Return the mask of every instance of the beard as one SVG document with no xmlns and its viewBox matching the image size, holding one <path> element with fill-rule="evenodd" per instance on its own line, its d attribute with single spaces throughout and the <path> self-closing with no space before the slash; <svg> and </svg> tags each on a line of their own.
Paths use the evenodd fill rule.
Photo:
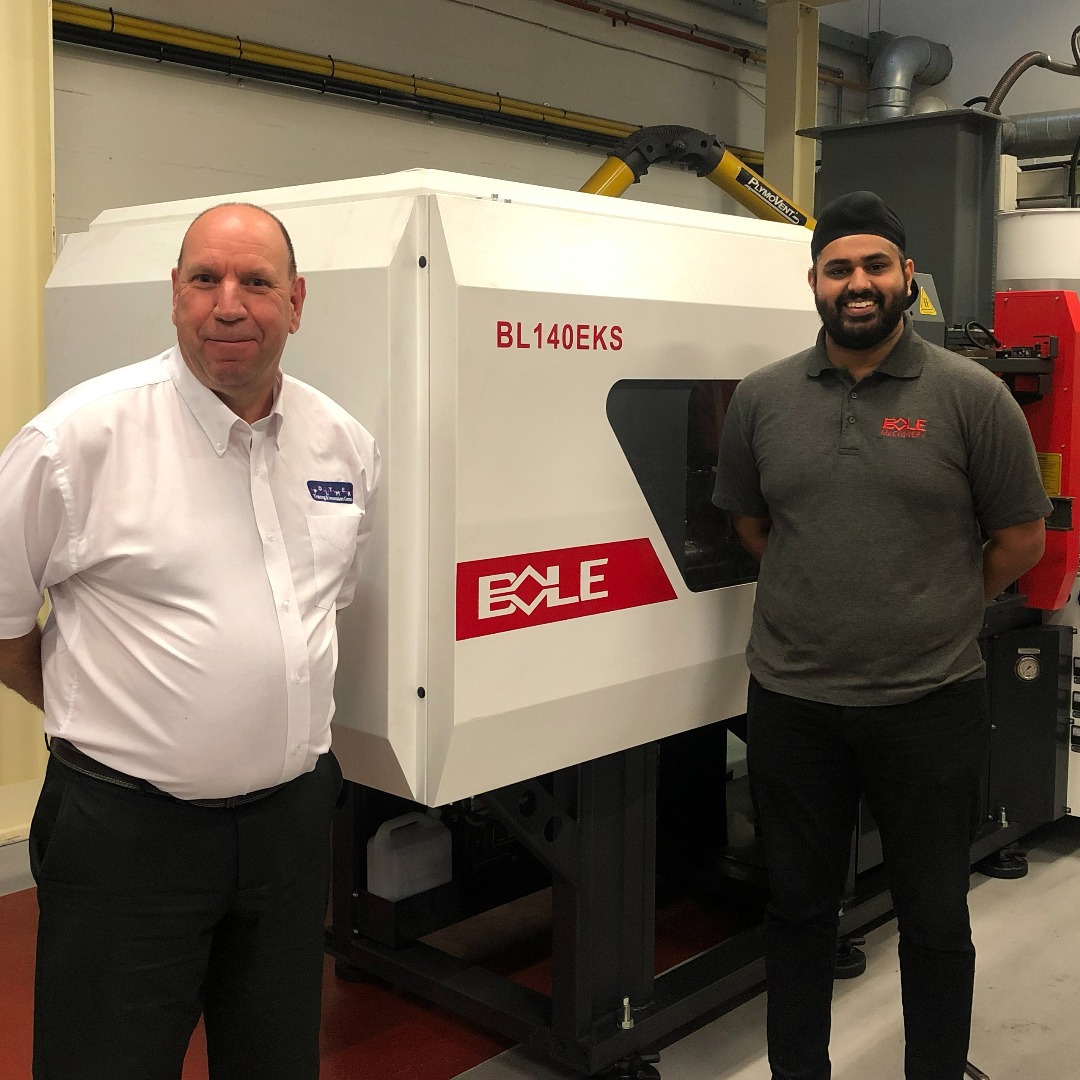
<svg viewBox="0 0 1080 1080">
<path fill-rule="evenodd" d="M 855 292 L 846 289 L 834 301 L 824 300 L 815 294 L 815 303 L 826 332 L 835 344 L 843 348 L 860 351 L 873 348 L 886 339 L 894 330 L 900 321 L 907 306 L 909 294 L 907 285 L 901 289 L 887 294 L 873 288 Z M 852 300 L 873 300 L 874 307 L 867 309 L 867 314 L 856 319 L 844 314 L 843 305 Z"/>
</svg>

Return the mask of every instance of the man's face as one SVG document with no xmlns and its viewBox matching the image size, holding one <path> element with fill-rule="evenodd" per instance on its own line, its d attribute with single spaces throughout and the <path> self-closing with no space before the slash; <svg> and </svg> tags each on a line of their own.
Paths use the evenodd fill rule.
<svg viewBox="0 0 1080 1080">
<path fill-rule="evenodd" d="M 180 265 L 172 273 L 172 315 L 182 356 L 195 377 L 240 414 L 269 407 L 278 373 L 278 367 L 287 337 L 299 327 L 305 294 L 304 278 L 290 278 L 286 243 L 275 220 L 253 207 L 226 206 L 209 211 L 193 223 L 184 240 Z"/>
<path fill-rule="evenodd" d="M 817 308 L 827 334 L 840 347 L 855 350 L 871 349 L 886 339 L 897 326 L 907 305 L 914 267 L 911 260 L 902 260 L 900 252 L 893 243 L 875 235 L 857 234 L 835 239 L 821 251 L 808 277 Z"/>
</svg>

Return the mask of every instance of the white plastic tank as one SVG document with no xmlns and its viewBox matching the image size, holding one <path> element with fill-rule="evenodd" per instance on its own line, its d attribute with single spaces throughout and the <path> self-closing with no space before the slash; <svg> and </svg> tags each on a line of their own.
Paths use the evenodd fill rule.
<svg viewBox="0 0 1080 1080">
<path fill-rule="evenodd" d="M 394 901 L 449 883 L 452 876 L 452 839 L 449 830 L 438 820 L 421 812 L 409 812 L 382 824 L 367 844 L 367 888 L 370 893 Z"/>
<path fill-rule="evenodd" d="M 1000 212 L 998 223 L 997 290 L 1002 291 L 1039 290 L 1067 290 L 1080 292 L 1080 208 L 1042 208 Z"/>
</svg>

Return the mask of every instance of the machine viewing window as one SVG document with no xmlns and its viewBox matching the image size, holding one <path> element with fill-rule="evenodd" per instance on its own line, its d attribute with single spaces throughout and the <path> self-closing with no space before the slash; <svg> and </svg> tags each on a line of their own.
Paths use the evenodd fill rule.
<svg viewBox="0 0 1080 1080">
<path fill-rule="evenodd" d="M 703 591 L 753 581 L 757 575 L 757 563 L 741 546 L 727 513 L 712 505 L 720 431 L 736 380 L 622 380 L 613 386 L 607 398 L 607 417 L 686 584 L 692 591 Z"/>
</svg>

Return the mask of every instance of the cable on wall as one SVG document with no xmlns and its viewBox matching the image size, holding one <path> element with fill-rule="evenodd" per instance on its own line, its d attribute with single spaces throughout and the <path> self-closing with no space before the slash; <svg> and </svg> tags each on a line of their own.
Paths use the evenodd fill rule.
<svg viewBox="0 0 1080 1080">
<path fill-rule="evenodd" d="M 332 57 L 310 54 L 127 15 L 117 12 L 56 0 L 53 4 L 54 40 L 100 49 L 280 84 L 485 124 L 608 149 L 641 126 L 360 65 Z M 731 147 L 740 157 L 754 165 L 764 160 L 761 151 Z"/>
<path fill-rule="evenodd" d="M 730 54 L 743 61 L 768 66 L 767 53 L 760 47 L 747 42 L 725 40 L 724 36 L 701 27 L 622 5 L 615 7 L 584 0 L 548 0 L 553 3 L 601 16 L 615 24 L 633 27 Z M 818 64 L 818 81 L 843 88 L 864 91 L 868 89 L 865 85 L 845 79 L 842 70 Z"/>
</svg>

